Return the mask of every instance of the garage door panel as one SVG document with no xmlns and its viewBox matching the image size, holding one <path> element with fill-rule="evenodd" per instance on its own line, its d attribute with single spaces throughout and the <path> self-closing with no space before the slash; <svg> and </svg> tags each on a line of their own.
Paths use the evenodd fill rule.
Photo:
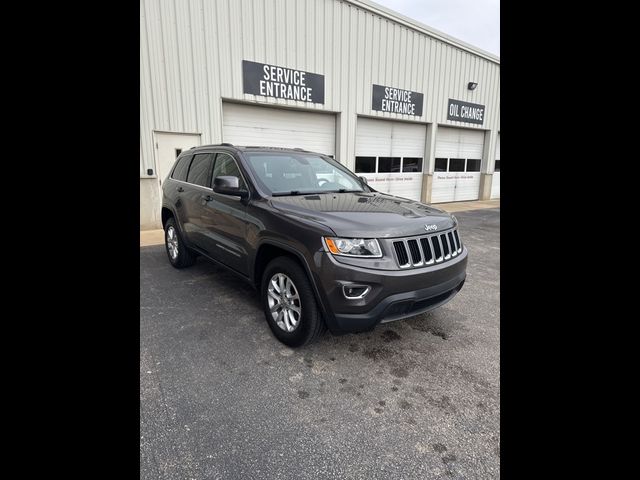
<svg viewBox="0 0 640 480">
<path fill-rule="evenodd" d="M 293 129 L 260 128 L 245 126 L 231 126 L 225 125 L 224 132 L 224 141 L 237 145 L 252 146 L 262 146 L 296 148 L 301 148 L 331 155 L 334 155 L 333 137 L 329 134 L 323 135 L 319 133 L 301 131 Z"/>
<path fill-rule="evenodd" d="M 420 125 L 404 124 L 397 121 L 393 126 L 391 146 L 392 145 L 391 156 L 424 157 L 426 134 L 426 126 Z"/>
<path fill-rule="evenodd" d="M 466 165 L 469 159 L 482 159 L 485 132 L 476 130 L 439 127 L 437 131 L 436 146 L 436 158 L 458 158 L 467 160 Z M 479 198 L 480 178 L 480 172 L 434 172 L 431 201 L 433 203 L 476 200 Z"/>
<path fill-rule="evenodd" d="M 439 127 L 437 131 L 436 152 L 436 157 L 449 158 L 482 158 L 482 153 L 484 141 L 484 132 L 461 129 L 443 127 Z"/>
<path fill-rule="evenodd" d="M 480 176 L 480 172 L 468 172 L 459 174 L 455 188 L 454 201 L 465 201 L 476 200 L 479 198 Z"/>
<path fill-rule="evenodd" d="M 435 172 L 432 184 L 432 188 L 431 203 L 451 202 L 455 200 L 455 190 L 456 180 L 453 178 L 447 179 L 447 172 Z"/>
<path fill-rule="evenodd" d="M 413 200 L 420 201 L 422 182 L 422 174 L 418 175 L 409 175 L 405 176 L 402 182 L 391 183 L 388 189 L 388 193 L 396 196 Z"/>
<path fill-rule="evenodd" d="M 424 158 L 426 130 L 425 124 L 418 124 L 358 117 L 356 135 L 356 157 L 413 157 Z M 381 192 L 420 201 L 422 186 L 423 173 L 405 172 L 378 172 L 376 173 L 356 173 L 366 177 L 373 188 Z M 380 168 L 380 160 L 377 167 Z"/>
<path fill-rule="evenodd" d="M 384 178 L 382 174 L 361 174 L 366 177 L 370 186 L 378 191 L 405 198 L 416 200 L 420 200 L 419 196 L 421 191 L 422 181 L 422 174 L 410 174 L 402 176 L 402 181 L 395 181 L 398 176 L 390 175 Z"/>
<path fill-rule="evenodd" d="M 358 118 L 357 122 L 356 143 L 356 156 L 392 156 L 391 148 L 392 128 L 391 122 L 376 120 L 365 118 Z"/>
<path fill-rule="evenodd" d="M 424 157 L 426 130 L 426 125 L 372 119 L 359 117 L 357 125 L 356 144 L 356 156 L 375 156 Z"/>
<path fill-rule="evenodd" d="M 335 155 L 335 115 L 236 104 L 225 103 L 223 107 L 223 141 L 237 145 L 252 146 L 264 146 L 294 148 L 301 148 L 330 155 Z"/>
</svg>

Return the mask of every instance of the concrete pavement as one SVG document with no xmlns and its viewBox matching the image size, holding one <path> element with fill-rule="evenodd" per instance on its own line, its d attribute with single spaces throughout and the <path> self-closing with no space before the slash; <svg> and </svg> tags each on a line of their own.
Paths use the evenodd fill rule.
<svg viewBox="0 0 640 480">
<path fill-rule="evenodd" d="M 200 258 L 194 266 L 179 271 L 170 266 L 163 246 L 152 246 L 140 249 L 140 480 L 163 479 L 385 479 L 494 479 L 500 477 L 500 218 L 498 209 L 478 209 L 457 213 L 461 238 L 470 253 L 465 287 L 452 301 L 430 313 L 383 325 L 370 332 L 336 337 L 327 332 L 317 343 L 295 350 L 278 343 L 269 329 L 255 291 L 232 274 Z"/>
</svg>

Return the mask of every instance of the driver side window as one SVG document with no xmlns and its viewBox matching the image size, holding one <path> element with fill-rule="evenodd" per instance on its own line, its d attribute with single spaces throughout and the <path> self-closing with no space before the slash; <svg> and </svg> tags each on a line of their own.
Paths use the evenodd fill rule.
<svg viewBox="0 0 640 480">
<path fill-rule="evenodd" d="M 235 160 L 231 155 L 224 153 L 217 153 L 212 176 L 212 186 L 213 184 L 213 179 L 219 176 L 236 176 L 239 180 L 239 187 L 242 189 L 246 189 L 246 185 L 240 172 Z"/>
</svg>

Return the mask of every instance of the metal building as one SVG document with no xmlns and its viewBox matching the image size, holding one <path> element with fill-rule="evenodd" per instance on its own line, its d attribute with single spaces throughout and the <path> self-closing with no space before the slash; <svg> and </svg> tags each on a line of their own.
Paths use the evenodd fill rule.
<svg viewBox="0 0 640 480">
<path fill-rule="evenodd" d="M 141 229 L 160 228 L 160 185 L 179 152 L 196 145 L 226 142 L 241 145 L 299 147 L 332 156 L 368 180 L 378 190 L 429 203 L 479 199 L 499 198 L 500 63 L 497 57 L 367 0 L 140 0 L 140 171 Z"/>
</svg>

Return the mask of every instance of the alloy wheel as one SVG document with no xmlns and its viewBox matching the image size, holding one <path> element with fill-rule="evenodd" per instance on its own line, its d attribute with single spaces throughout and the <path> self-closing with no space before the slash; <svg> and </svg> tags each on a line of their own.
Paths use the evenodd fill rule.
<svg viewBox="0 0 640 480">
<path fill-rule="evenodd" d="M 172 260 L 176 260 L 179 252 L 178 247 L 179 247 L 177 233 L 174 227 L 170 226 L 167 230 L 166 239 L 167 246 L 170 256 Z"/>
<path fill-rule="evenodd" d="M 271 315 L 278 327 L 287 332 L 293 332 L 299 324 L 301 316 L 301 303 L 298 291 L 293 281 L 286 275 L 282 273 L 275 273 L 269 282 L 267 292 L 268 303 Z"/>
</svg>

